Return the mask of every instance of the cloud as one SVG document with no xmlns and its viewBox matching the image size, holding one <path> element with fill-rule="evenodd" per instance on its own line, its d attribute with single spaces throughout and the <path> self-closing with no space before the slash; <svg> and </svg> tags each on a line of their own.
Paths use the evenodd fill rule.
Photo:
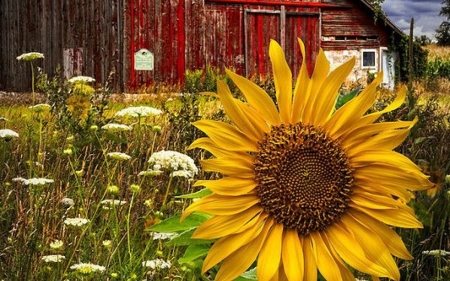
<svg viewBox="0 0 450 281">
<path fill-rule="evenodd" d="M 414 36 L 426 35 L 430 38 L 434 38 L 435 31 L 446 18 L 444 17 L 439 17 L 439 13 L 442 7 L 442 0 L 385 0 L 382 6 L 383 11 L 387 14 L 388 18 L 402 30 L 409 35 L 410 23 L 411 18 L 414 18 Z"/>
</svg>

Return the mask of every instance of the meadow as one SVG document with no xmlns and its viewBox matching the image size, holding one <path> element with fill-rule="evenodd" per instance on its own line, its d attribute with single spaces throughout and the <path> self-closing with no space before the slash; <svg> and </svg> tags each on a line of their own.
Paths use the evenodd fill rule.
<svg viewBox="0 0 450 281">
<path fill-rule="evenodd" d="M 107 86 L 96 89 L 89 77 L 80 77 L 71 81 L 40 75 L 36 80 L 36 91 L 25 99 L 5 99 L 0 106 L 0 280 L 10 281 L 37 280 L 213 280 L 216 268 L 202 275 L 200 271 L 202 262 L 213 241 L 190 238 L 196 227 L 209 216 L 200 214 L 191 215 L 181 224 L 179 219 L 182 212 L 192 201 L 209 192 L 194 184 L 195 180 L 218 178 L 219 175 L 202 171 L 198 161 L 211 156 L 200 149 L 187 149 L 195 139 L 204 135 L 190 123 L 200 119 L 227 120 L 221 105 L 213 96 L 199 93 L 205 91 L 215 91 L 215 80 L 228 78 L 209 69 L 204 72 L 188 72 L 185 88 L 173 87 L 144 87 L 130 100 L 124 100 L 121 95 L 113 95 Z M 417 230 L 398 230 L 415 260 L 409 261 L 397 260 L 404 281 L 450 280 L 450 81 L 444 70 L 449 60 L 448 50 L 431 46 L 427 77 L 414 82 L 407 102 L 394 112 L 383 117 L 381 121 L 410 120 L 416 115 L 420 119 L 407 139 L 397 150 L 418 164 L 435 185 L 432 189 L 418 193 L 410 203 L 425 228 Z M 384 107 L 393 97 L 393 92 L 380 89 L 375 107 Z M 256 82 L 270 94 L 274 91 L 273 84 L 269 80 Z M 250 270 L 237 280 L 256 280 L 254 271 Z M 368 276 L 359 274 L 360 280 L 369 280 Z"/>
</svg>

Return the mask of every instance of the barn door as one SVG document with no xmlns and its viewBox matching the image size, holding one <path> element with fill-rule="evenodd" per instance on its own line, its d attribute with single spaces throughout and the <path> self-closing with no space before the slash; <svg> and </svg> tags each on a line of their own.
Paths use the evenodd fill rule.
<svg viewBox="0 0 450 281">
<path fill-rule="evenodd" d="M 285 51 L 286 58 L 292 70 L 294 77 L 296 77 L 303 58 L 299 49 L 297 38 L 301 38 L 306 45 L 308 61 L 308 68 L 311 73 L 320 47 L 319 24 L 319 12 L 317 8 L 299 8 L 288 10 L 283 5 L 278 9 L 244 9 L 244 18 L 245 74 L 248 78 L 257 75 L 263 76 L 271 73 L 271 65 L 268 53 L 269 44 L 271 39 L 278 41 Z"/>
</svg>

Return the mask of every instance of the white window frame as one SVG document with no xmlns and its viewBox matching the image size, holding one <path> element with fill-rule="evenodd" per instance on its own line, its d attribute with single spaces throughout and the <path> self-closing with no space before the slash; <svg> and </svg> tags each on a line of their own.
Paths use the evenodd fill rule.
<svg viewBox="0 0 450 281">
<path fill-rule="evenodd" d="M 361 49 L 361 53 L 360 51 L 361 57 L 361 69 L 377 69 L 377 50 L 375 49 Z M 374 61 L 373 59 L 374 65 L 367 66 L 369 65 L 364 65 L 364 53 L 373 53 L 374 55 Z"/>
</svg>

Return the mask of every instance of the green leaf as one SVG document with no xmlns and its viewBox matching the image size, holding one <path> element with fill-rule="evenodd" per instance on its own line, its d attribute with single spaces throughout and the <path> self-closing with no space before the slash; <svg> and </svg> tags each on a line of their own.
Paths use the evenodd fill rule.
<svg viewBox="0 0 450 281">
<path fill-rule="evenodd" d="M 189 245 L 184 254 L 183 257 L 178 260 L 180 264 L 193 262 L 194 261 L 200 258 L 205 257 L 210 249 L 210 245 L 204 244 L 192 244 L 190 245 Z"/>
<path fill-rule="evenodd" d="M 199 213 L 195 213 L 190 215 L 181 222 L 180 221 L 180 215 L 175 216 L 167 219 L 146 229 L 145 231 L 167 232 L 171 233 L 175 232 L 179 232 L 195 228 L 205 221 L 209 217 L 205 214 Z"/>
<path fill-rule="evenodd" d="M 337 109 L 344 105 L 346 103 L 355 97 L 361 90 L 360 88 L 356 88 L 356 89 L 347 94 L 343 94 L 339 95 L 339 96 L 336 102 L 335 108 Z"/>
<path fill-rule="evenodd" d="M 173 237 L 168 241 L 166 245 L 173 246 L 186 246 L 200 244 L 211 244 L 214 240 L 194 239 L 191 238 L 196 228 L 192 228 L 192 229 L 187 230 Z"/>
<path fill-rule="evenodd" d="M 258 280 L 256 274 L 256 267 L 255 267 L 243 273 L 241 276 L 234 280 L 235 281 L 247 281 L 251 280 L 256 281 Z"/>
<path fill-rule="evenodd" d="M 184 195 L 176 196 L 176 198 L 183 198 L 188 199 L 197 198 L 201 198 L 206 196 L 212 193 L 212 191 L 206 188 L 205 188 L 196 192 Z"/>
</svg>

